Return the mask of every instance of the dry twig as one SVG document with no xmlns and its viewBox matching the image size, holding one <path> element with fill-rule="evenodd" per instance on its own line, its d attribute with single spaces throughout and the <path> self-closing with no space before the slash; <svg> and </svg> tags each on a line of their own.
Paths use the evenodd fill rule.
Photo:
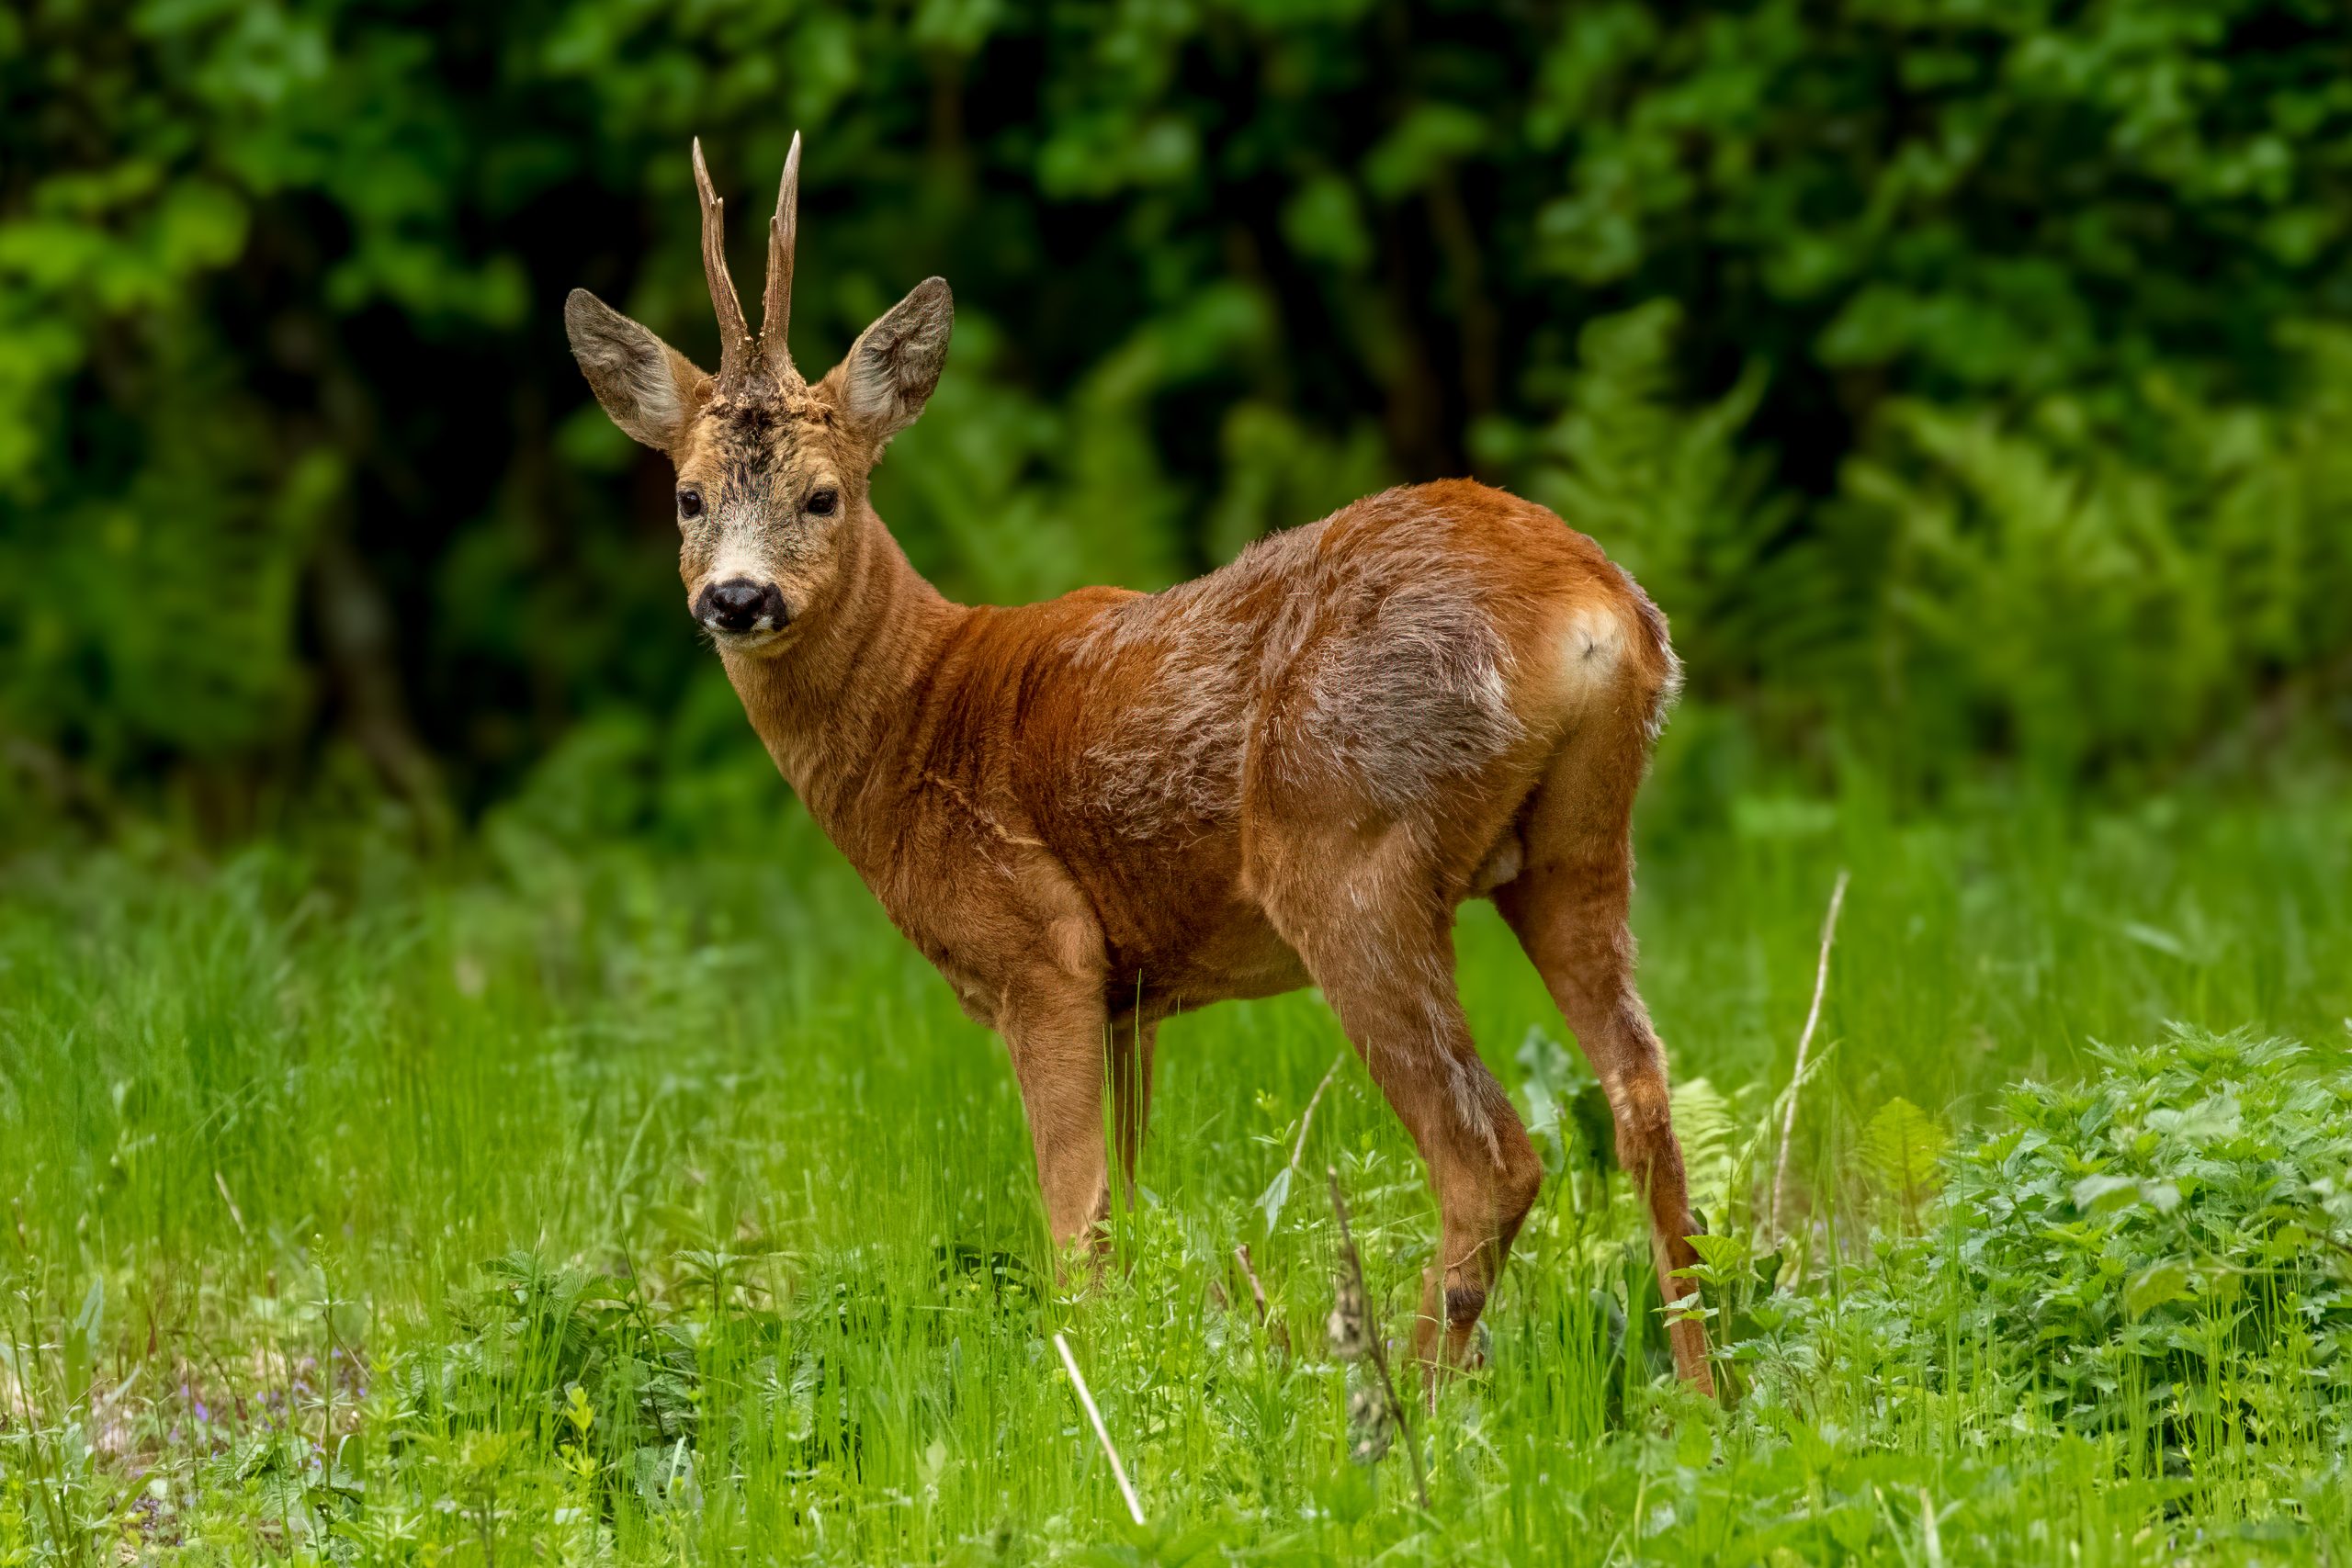
<svg viewBox="0 0 2352 1568">
<path fill-rule="evenodd" d="M 1352 1240 L 1349 1213 L 1336 1167 L 1327 1168 L 1332 1202 L 1339 1230 L 1340 1274 L 1330 1329 L 1334 1350 L 1345 1359 L 1367 1355 L 1376 1370 L 1386 1402 L 1386 1416 L 1393 1418 L 1403 1437 L 1413 1469 L 1419 1504 L 1425 1513 L 1430 1507 L 1425 1469 L 1404 1402 L 1398 1396 L 1365 1280 L 1361 1258 Z"/>
<path fill-rule="evenodd" d="M 1234 1254 L 1250 1292 L 1261 1327 L 1266 1325 L 1269 1314 L 1268 1298 L 1261 1283 L 1254 1269 L 1247 1243 L 1234 1248 Z"/>
<path fill-rule="evenodd" d="M 1256 1271 L 1247 1243 L 1235 1247 L 1234 1255 L 1250 1292 L 1261 1328 L 1270 1348 L 1286 1357 L 1291 1351 L 1292 1346 L 1288 1330 L 1283 1320 L 1272 1314 L 1266 1292 Z"/>
</svg>

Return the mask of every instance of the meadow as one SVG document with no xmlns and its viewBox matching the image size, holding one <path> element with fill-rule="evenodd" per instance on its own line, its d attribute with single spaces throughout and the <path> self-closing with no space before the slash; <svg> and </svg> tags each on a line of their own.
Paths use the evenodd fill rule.
<svg viewBox="0 0 2352 1568">
<path fill-rule="evenodd" d="M 1996 794 L 1906 820 L 1859 785 L 1832 799 L 1742 796 L 1720 821 L 1649 823 L 1637 925 L 1710 1243 L 1707 1292 L 1728 1396 L 1709 1406 L 1672 1384 L 1631 1198 L 1593 1131 L 1597 1095 L 1532 972 L 1485 905 L 1464 911 L 1463 985 L 1484 1050 L 1541 1134 L 1554 1175 L 1492 1308 L 1487 1367 L 1408 1406 L 1428 1485 L 1327 1337 L 1337 1256 L 1326 1168 L 1346 1190 L 1379 1331 L 1402 1336 L 1435 1225 L 1413 1153 L 1312 996 L 1210 1010 L 1168 1025 L 1137 1205 L 1116 1215 L 1114 1265 L 1091 1290 L 1057 1288 L 1010 1067 L 793 807 L 721 852 L 586 835 L 559 810 L 505 809 L 465 853 L 423 859 L 385 831 L 344 826 L 199 860 L 167 838 L 16 860 L 0 899 L 0 1189 L 10 1196 L 0 1369 L 0 1562 L 2340 1562 L 2352 1529 L 2342 1376 L 2352 958 L 2352 812 L 2340 795 L 2157 797 L 2127 811 Z M 1832 880 L 1851 872 L 1777 1231 L 1762 1199 Z M 1135 1528 L 1051 1343 L 1069 1338 L 1148 1517 Z"/>
</svg>

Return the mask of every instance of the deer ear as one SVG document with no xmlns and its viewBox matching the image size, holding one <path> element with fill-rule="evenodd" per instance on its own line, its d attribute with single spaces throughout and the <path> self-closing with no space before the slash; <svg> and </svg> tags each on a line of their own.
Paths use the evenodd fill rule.
<svg viewBox="0 0 2352 1568">
<path fill-rule="evenodd" d="M 572 350 L 600 404 L 621 430 L 643 445 L 669 453 L 677 444 L 709 378 L 643 325 L 612 309 L 585 289 L 574 289 L 565 301 L 565 323 Z"/>
<path fill-rule="evenodd" d="M 904 299 L 862 333 L 841 367 L 844 412 L 852 425 L 878 446 L 915 420 L 936 386 L 944 363 L 953 319 L 952 292 L 944 280 L 934 276 L 918 285 Z"/>
</svg>

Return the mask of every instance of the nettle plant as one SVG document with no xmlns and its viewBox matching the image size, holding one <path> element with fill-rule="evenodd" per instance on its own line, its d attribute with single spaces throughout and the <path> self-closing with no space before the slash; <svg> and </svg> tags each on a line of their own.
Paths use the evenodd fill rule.
<svg viewBox="0 0 2352 1568">
<path fill-rule="evenodd" d="M 1948 1199 L 1956 1215 L 1976 1217 L 1951 1249 L 1932 1253 L 1926 1269 L 1956 1283 L 1964 1334 L 1986 1343 L 2027 1348 L 2054 1415 L 2094 1412 L 2123 1396 L 2163 1415 L 2193 1392 L 2233 1387 L 2246 1400 L 2279 1379 L 2318 1390 L 2342 1364 L 2352 1317 L 2343 1237 L 2352 1234 L 2352 1073 L 2341 1060 L 2321 1063 L 2293 1043 L 2177 1032 L 2160 1046 L 2104 1052 L 2105 1072 L 2083 1088 L 2023 1085 L 2007 1098 L 2011 1126 L 1957 1159 Z"/>
<path fill-rule="evenodd" d="M 1873 1365 L 1888 1399 L 1927 1399 L 1965 1390 L 1985 1419 L 2025 1419 L 2131 1438 L 2134 1455 L 2177 1472 L 2228 1448 L 2342 1434 L 2347 1337 L 2352 1329 L 2352 1063 L 2289 1042 L 2177 1030 L 2156 1046 L 2101 1051 L 2101 1073 L 2084 1085 L 2020 1084 L 2007 1096 L 2005 1125 L 1965 1142 L 1942 1160 L 1943 1190 L 1915 1233 L 1893 1241 L 1875 1263 L 1847 1270 L 1843 1292 L 1772 1303 L 1762 1336 L 1734 1351 L 1754 1366 L 1765 1402 L 1803 1405 L 1805 1387 L 1834 1361 Z"/>
</svg>

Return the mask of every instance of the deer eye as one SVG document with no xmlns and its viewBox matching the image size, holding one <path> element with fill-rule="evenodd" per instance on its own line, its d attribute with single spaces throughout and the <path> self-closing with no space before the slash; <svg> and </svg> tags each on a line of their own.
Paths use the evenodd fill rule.
<svg viewBox="0 0 2352 1568">
<path fill-rule="evenodd" d="M 812 514 L 821 516 L 831 515 L 835 511 L 838 502 L 837 492 L 831 488 L 823 488 L 812 492 L 807 502 L 807 511 Z"/>
<path fill-rule="evenodd" d="M 704 510 L 704 501 L 700 491 L 691 487 L 680 489 L 677 494 L 677 508 L 680 516 L 684 519 L 691 519 L 700 516 Z"/>
</svg>

